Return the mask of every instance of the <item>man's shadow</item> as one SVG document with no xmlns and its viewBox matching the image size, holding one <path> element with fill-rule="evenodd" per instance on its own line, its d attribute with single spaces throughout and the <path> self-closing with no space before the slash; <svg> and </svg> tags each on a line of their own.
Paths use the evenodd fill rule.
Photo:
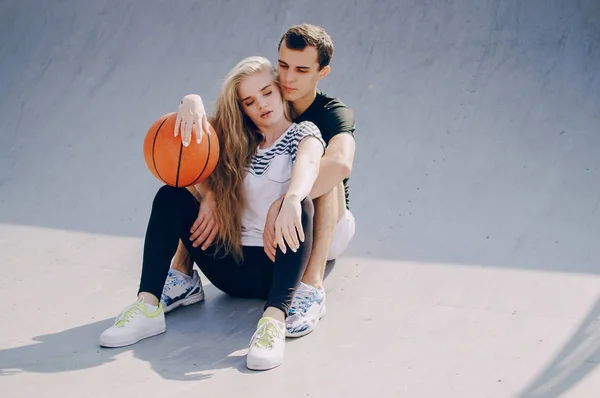
<svg viewBox="0 0 600 398">
<path fill-rule="evenodd" d="M 247 348 L 263 310 L 264 301 L 233 298 L 225 294 L 211 285 L 205 285 L 205 302 L 188 307 L 180 308 L 166 315 L 167 329 L 166 333 L 143 340 L 130 346 L 119 348 L 104 348 L 99 346 L 98 339 L 101 333 L 113 324 L 114 317 L 60 332 L 34 337 L 35 343 L 19 347 L 0 350 L 0 378 L 23 372 L 38 373 L 57 373 L 97 367 L 117 360 L 117 356 L 127 352 L 132 352 L 135 358 L 148 362 L 157 373 L 166 379 L 179 381 L 200 380 L 212 377 L 214 371 L 218 369 L 234 368 L 242 372 L 250 372 L 245 365 Z M 333 261 L 327 267 L 326 275 L 330 273 L 333 266 Z"/>
</svg>

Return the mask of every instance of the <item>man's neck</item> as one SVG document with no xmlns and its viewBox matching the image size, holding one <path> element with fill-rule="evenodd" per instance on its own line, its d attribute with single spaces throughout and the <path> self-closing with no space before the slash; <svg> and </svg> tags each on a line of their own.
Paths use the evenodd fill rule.
<svg viewBox="0 0 600 398">
<path fill-rule="evenodd" d="M 303 97 L 291 102 L 292 114 L 292 118 L 295 119 L 302 115 L 312 104 L 316 98 L 317 90 L 316 88 L 312 92 Z"/>
</svg>

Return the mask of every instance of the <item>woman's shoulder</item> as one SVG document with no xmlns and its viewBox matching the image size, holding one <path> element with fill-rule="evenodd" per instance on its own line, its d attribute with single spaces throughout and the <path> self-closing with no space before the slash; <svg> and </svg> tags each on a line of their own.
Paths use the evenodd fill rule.
<svg viewBox="0 0 600 398">
<path fill-rule="evenodd" d="M 302 137 L 308 135 L 312 135 L 320 137 L 321 135 L 319 128 L 313 122 L 309 121 L 303 121 L 298 123 L 294 123 L 293 128 L 294 134 Z"/>
<path fill-rule="evenodd" d="M 326 145 L 321 135 L 319 128 L 313 122 L 307 121 L 301 121 L 303 122 L 295 123 L 292 127 L 292 131 L 293 137 L 291 141 L 293 147 L 292 151 L 294 152 L 298 150 L 298 147 L 301 141 L 308 137 L 313 137 L 320 141 L 324 148 Z"/>
</svg>

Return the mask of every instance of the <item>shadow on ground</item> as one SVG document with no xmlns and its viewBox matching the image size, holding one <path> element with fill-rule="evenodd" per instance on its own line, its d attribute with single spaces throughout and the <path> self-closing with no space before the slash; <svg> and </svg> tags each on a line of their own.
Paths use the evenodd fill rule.
<svg viewBox="0 0 600 398">
<path fill-rule="evenodd" d="M 148 362 L 154 371 L 165 379 L 178 380 L 197 380 L 211 377 L 214 370 L 228 368 L 245 368 L 245 355 L 235 353 L 245 349 L 253 333 L 263 305 L 262 301 L 231 298 L 210 285 L 205 289 L 207 298 L 205 303 L 179 309 L 166 315 L 167 333 L 150 338 L 128 347 L 110 349 L 99 347 L 98 336 L 113 323 L 113 319 L 107 319 L 60 332 L 34 337 L 36 343 L 25 346 L 0 350 L 0 376 L 7 376 L 21 372 L 44 373 L 63 372 L 97 367 L 117 360 L 117 356 L 126 352 L 132 352 L 135 358 Z"/>
<path fill-rule="evenodd" d="M 214 371 L 220 369 L 233 368 L 245 373 L 250 372 L 245 365 L 245 355 L 248 344 L 263 310 L 264 301 L 258 300 L 233 298 L 226 295 L 212 285 L 207 285 L 205 289 L 206 301 L 196 305 L 180 308 L 166 315 L 167 333 L 150 338 L 128 347 L 105 349 L 98 345 L 98 338 L 103 331 L 112 325 L 113 318 L 107 319 L 51 334 L 34 337 L 35 344 L 0 350 L 0 376 L 7 377 L 21 372 L 42 373 L 56 373 L 97 367 L 117 360 L 118 355 L 131 351 L 135 358 L 148 362 L 154 371 L 165 379 L 176 380 L 199 380 L 211 377 Z M 335 265 L 335 261 L 331 261 L 326 270 L 326 277 L 331 273 Z M 289 344 L 299 339 L 287 339 Z"/>
<path fill-rule="evenodd" d="M 575 332 L 561 350 L 553 359 L 516 398 L 557 398 L 562 396 L 594 370 L 600 360 L 600 301 L 599 299 Z"/>
</svg>

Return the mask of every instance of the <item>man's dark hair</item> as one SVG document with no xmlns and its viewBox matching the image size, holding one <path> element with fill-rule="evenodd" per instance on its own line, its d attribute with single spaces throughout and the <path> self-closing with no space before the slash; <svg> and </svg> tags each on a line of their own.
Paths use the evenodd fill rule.
<svg viewBox="0 0 600 398">
<path fill-rule="evenodd" d="M 305 23 L 301 24 L 295 25 L 288 29 L 283 35 L 278 46 L 278 51 L 284 41 L 287 48 L 294 50 L 304 50 L 307 46 L 311 46 L 317 49 L 318 55 L 319 71 L 330 64 L 334 49 L 334 46 L 332 40 L 326 31 L 321 27 Z"/>
</svg>

